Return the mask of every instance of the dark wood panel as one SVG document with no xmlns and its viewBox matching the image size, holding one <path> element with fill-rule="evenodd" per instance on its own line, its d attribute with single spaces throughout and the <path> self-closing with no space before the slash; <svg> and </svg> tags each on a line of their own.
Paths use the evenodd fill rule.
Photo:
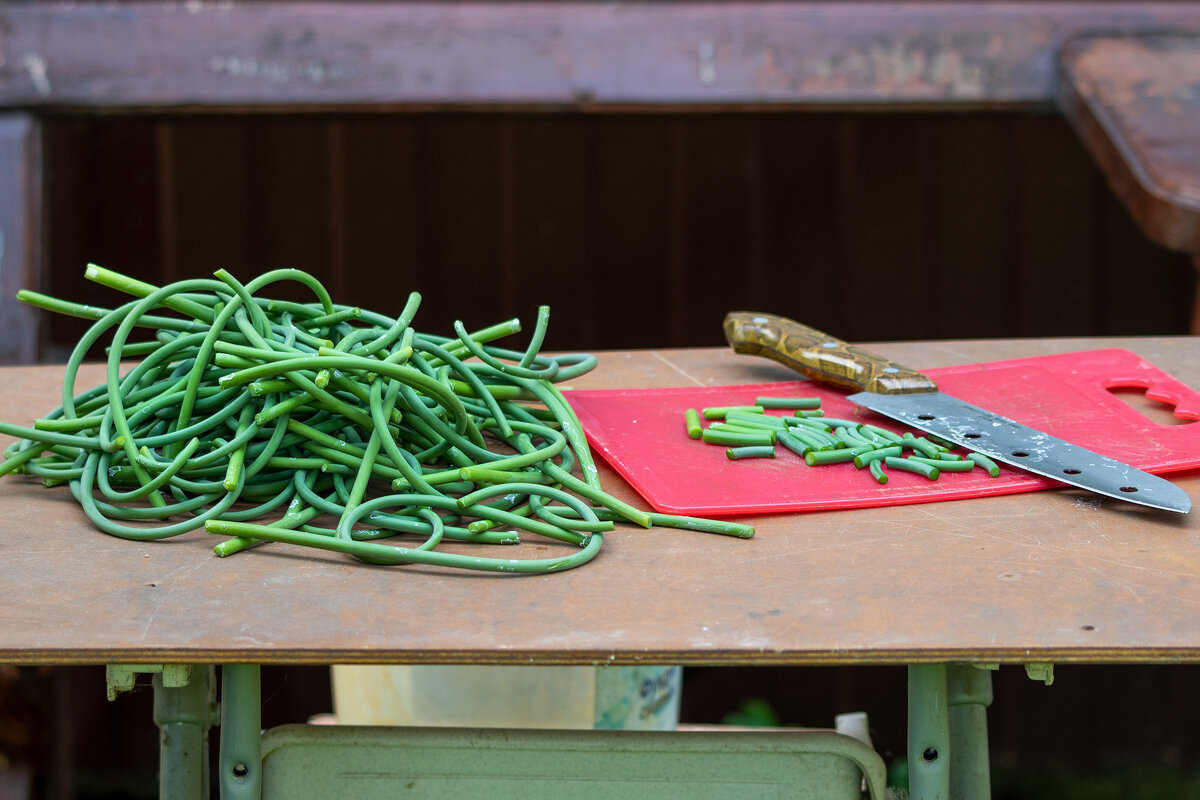
<svg viewBox="0 0 1200 800">
<path fill-rule="evenodd" d="M 152 123 L 123 119 L 96 126 L 77 123 L 48 125 L 46 191 L 49 196 L 46 231 L 48 263 L 41 282 L 44 292 L 99 307 L 112 307 L 124 300 L 120 296 L 83 278 L 86 265 L 91 261 L 144 280 L 161 280 L 160 199 L 156 170 L 156 135 Z M 62 358 L 88 326 L 84 321 L 37 311 L 47 328 L 51 346 L 43 349 L 43 355 Z"/>
<path fill-rule="evenodd" d="M 750 221 L 751 211 L 760 186 L 757 161 L 751 144 L 756 122 L 749 118 L 727 116 L 702 120 L 699 124 L 681 126 L 682 146 L 681 159 L 685 182 L 674 202 L 679 203 L 685 249 L 675 258 L 682 266 L 672 268 L 671 296 L 665 300 L 673 338 L 711 337 L 724 315 L 717 315 L 714 300 L 729 307 L 761 306 L 764 276 L 760 242 L 754 241 L 761 228 Z"/>
<path fill-rule="evenodd" d="M 848 137 L 852 136 L 854 124 L 848 117 L 829 120 L 814 116 L 792 115 L 766 118 L 760 121 L 762 190 L 761 208 L 753 209 L 764 229 L 765 296 L 755 299 L 760 306 L 808 322 L 822 330 L 845 330 L 839 305 L 827 301 L 842 278 L 843 253 L 839 194 L 842 190 L 839 178 L 844 172 L 839 154 Z"/>
<path fill-rule="evenodd" d="M 160 281 L 225 267 L 245 276 L 276 266 L 298 266 L 320 276 L 341 300 L 395 313 L 414 289 L 425 295 L 418 328 L 447 333 L 456 317 L 475 327 L 517 315 L 530 326 L 538 303 L 553 307 L 549 346 L 572 349 L 721 344 L 720 320 L 731 307 L 771 309 L 855 340 L 1185 332 L 1192 271 L 1185 257 L 1150 243 L 1132 224 L 1063 120 L 1050 114 L 989 113 L 965 115 L 387 115 L 376 117 L 173 118 L 51 121 L 48 128 L 50 290 L 88 303 L 111 304 L 114 298 L 81 279 L 87 260 Z M 50 335 L 60 348 L 78 336 L 81 323 L 55 319 Z"/>
<path fill-rule="evenodd" d="M 329 185 L 328 126 L 304 119 L 263 119 L 249 129 L 250 135 L 247 169 L 247 211 L 254 229 L 251 238 L 251 268 L 261 270 L 288 267 L 309 271 L 331 285 L 334 281 L 330 261 Z"/>
<path fill-rule="evenodd" d="M 418 289 L 416 275 L 429 269 L 423 253 L 428 212 L 424 184 L 418 180 L 425 152 L 428 126 L 408 117 L 351 118 L 344 122 L 344 151 L 346 239 L 344 243 L 344 255 L 347 274 L 345 292 L 340 299 L 392 314 L 398 314 L 411 291 Z M 417 317 L 418 328 L 423 330 L 424 313 Z"/>
<path fill-rule="evenodd" d="M 898 329 L 910 325 L 927 331 L 926 316 L 936 312 L 936 298 L 943 287 L 931 285 L 929 265 L 933 163 L 928 131 L 904 118 L 890 116 L 873 120 L 856 119 L 845 140 L 839 162 L 839 233 L 842 243 L 842 266 L 838 278 L 825 288 L 824 298 L 838 307 L 843 329 L 855 328 L 857 339 L 886 340 L 902 336 Z"/>
<path fill-rule="evenodd" d="M 1023 199 L 1018 182 L 1022 166 L 1015 160 L 1011 120 L 1003 117 L 966 115 L 949 118 L 932 131 L 931 148 L 936 157 L 931 159 L 930 225 L 927 229 L 928 249 L 927 285 L 937 302 L 924 313 L 928 335 L 935 337 L 954 336 L 984 338 L 1011 335 L 1014 328 L 1010 310 L 1019 306 L 1020 297 L 1013 279 L 1027 255 L 1018 248 L 1011 234 Z M 957 303 L 953 308 L 943 300 L 951 298 Z"/>
<path fill-rule="evenodd" d="M 461 319 L 468 328 L 479 328 L 513 315 L 511 308 L 497 307 L 505 295 L 501 255 L 500 132 L 502 121 L 496 118 L 433 118 L 426 126 L 426 146 L 416 178 L 422 192 L 423 212 L 421 236 L 422 262 L 419 270 L 410 276 L 411 287 L 424 295 L 420 329 L 433 332 L 448 331 L 454 320 Z"/>
<path fill-rule="evenodd" d="M 166 265 L 173 264 L 179 278 L 208 275 L 218 268 L 226 268 L 237 276 L 258 271 L 251 254 L 260 216 L 252 201 L 251 132 L 248 127 L 233 120 L 194 119 L 182 125 L 170 120 L 156 123 L 162 130 L 159 141 L 169 143 L 170 152 L 163 155 L 160 143 L 159 182 L 163 187 L 161 219 L 172 222 L 166 240 L 173 232 L 175 241 L 163 246 L 163 276 L 171 275 Z"/>
<path fill-rule="evenodd" d="M 512 284 L 501 298 L 512 316 L 520 317 L 526 330 L 532 330 L 538 305 L 551 306 L 549 341 L 561 347 L 574 347 L 574 343 L 596 339 L 601 321 L 593 308 L 597 283 L 605 279 L 596 265 L 592 248 L 595 176 L 593 172 L 594 130 L 583 117 L 550 118 L 541 123 L 525 118 L 511 120 L 504 133 L 503 170 L 504 187 L 509 194 L 510 209 L 501 218 L 509 231 L 503 235 L 503 269 Z"/>
<path fill-rule="evenodd" d="M 1187 299 L 1196 296 L 1197 270 L 1178 254 L 1161 247 L 1147 247 L 1147 234 L 1135 221 L 1126 205 L 1111 191 L 1103 191 L 1099 201 L 1098 256 L 1096 282 L 1096 311 L 1101 316 L 1097 328 L 1114 334 L 1147 333 L 1160 329 L 1196 333 L 1195 321 L 1200 321 L 1200 316 L 1195 316 L 1200 307 L 1192 306 L 1190 320 Z"/>
<path fill-rule="evenodd" d="M 1054 94 L 1053 55 L 1065 37 L 1084 29 L 1116 31 L 1155 28 L 1200 30 L 1200 9 L 1193 3 L 1046 2 L 1042 3 L 840 2 L 595 2 L 236 3 L 21 3 L 0 7 L 0 104 L 31 107 L 132 108 L 265 107 L 494 106 L 601 108 L 658 106 L 759 108 L 763 104 L 904 104 L 908 105 L 1048 103 Z"/>
<path fill-rule="evenodd" d="M 598 119 L 594 139 L 592 192 L 594 213 L 590 221 L 590 243 L 595 273 L 592 288 L 592 306 L 581 308 L 590 318 L 586 329 L 593 338 L 569 346 L 573 348 L 592 347 L 589 341 L 620 341 L 619 347 L 642 347 L 671 338 L 671 328 L 663 312 L 673 285 L 672 277 L 683 270 L 685 244 L 676 199 L 682 190 L 681 129 L 679 122 L 647 117 L 614 117 Z"/>
<path fill-rule="evenodd" d="M 1035 331 L 1040 336 L 1070 335 L 1073 330 L 1102 327 L 1097 308 L 1097 271 L 1101 256 L 1098 247 L 1098 201 L 1102 187 L 1086 154 L 1063 125 L 1037 125 L 1035 120 L 1022 120 L 1014 125 L 1014 162 L 1017 166 L 1022 201 L 1017 207 L 1012 229 L 1017 248 L 1016 257 L 1025 263 L 1016 264 L 1016 306 L 1004 310 L 1015 317 L 1018 327 Z M 1035 257 L 1042 268 L 1036 270 L 1027 260 Z"/>
</svg>

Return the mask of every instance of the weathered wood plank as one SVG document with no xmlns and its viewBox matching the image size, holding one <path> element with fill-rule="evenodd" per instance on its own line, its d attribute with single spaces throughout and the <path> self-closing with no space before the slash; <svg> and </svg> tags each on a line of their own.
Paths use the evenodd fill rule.
<svg viewBox="0 0 1200 800">
<path fill-rule="evenodd" d="M 1200 37 L 1170 33 L 1130 37 L 1093 37 L 1071 41 L 1060 56 L 1063 75 L 1060 100 L 1065 114 L 1121 199 L 1149 237 L 1164 246 L 1191 253 L 1200 253 L 1200 99 L 1195 86 L 1200 77 Z"/>
<path fill-rule="evenodd" d="M 0 7 L 0 104 L 23 107 L 174 109 L 211 106 L 292 109 L 300 107 L 491 107 L 621 109 L 643 106 L 714 107 L 905 104 L 1042 104 L 1054 95 L 1054 53 L 1067 37 L 1082 30 L 1128 31 L 1156 27 L 1200 31 L 1200 4 L 1165 2 L 944 3 L 940 2 L 587 3 L 575 2 L 258 3 L 175 2 L 82 4 L 51 2 Z"/>
<path fill-rule="evenodd" d="M 1059 104 L 1111 187 L 1147 237 L 1160 245 L 1192 254 L 1198 270 L 1200 265 L 1200 97 L 1195 92 L 1200 69 L 1200 36 L 1155 32 L 1132 37 L 1110 36 L 1082 37 L 1067 43 L 1060 54 L 1061 80 Z M 1196 285 L 1189 331 L 1200 334 L 1200 283 Z"/>
</svg>

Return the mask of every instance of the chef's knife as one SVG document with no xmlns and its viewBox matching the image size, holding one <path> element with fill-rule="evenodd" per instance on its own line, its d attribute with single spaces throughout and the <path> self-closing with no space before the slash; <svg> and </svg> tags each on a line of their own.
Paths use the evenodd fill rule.
<svg viewBox="0 0 1200 800">
<path fill-rule="evenodd" d="M 729 312 L 724 321 L 725 336 L 735 352 L 767 356 L 818 381 L 857 391 L 846 399 L 876 412 L 1016 467 L 1114 498 L 1186 514 L 1191 508 L 1191 497 L 1170 482 L 940 392 L 934 382 L 921 373 L 869 353 L 829 335 L 783 317 L 757 312 Z"/>
</svg>

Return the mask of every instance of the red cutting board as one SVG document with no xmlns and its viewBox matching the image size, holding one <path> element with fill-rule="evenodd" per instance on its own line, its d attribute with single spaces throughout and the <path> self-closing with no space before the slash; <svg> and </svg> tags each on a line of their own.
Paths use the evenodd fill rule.
<svg viewBox="0 0 1200 800">
<path fill-rule="evenodd" d="M 978 470 L 963 474 L 944 474 L 937 482 L 893 469 L 885 486 L 850 464 L 808 467 L 801 458 L 779 446 L 776 458 L 729 461 L 724 448 L 688 438 L 683 417 L 687 408 L 751 404 L 756 396 L 820 396 L 826 416 L 856 419 L 902 433 L 908 428 L 847 401 L 843 391 L 803 379 L 789 382 L 748 385 L 615 390 L 583 390 L 566 392 L 593 447 L 659 512 L 715 515 L 835 509 L 928 502 L 1030 491 L 1063 485 L 1001 464 L 1002 474 L 995 479 Z M 1116 397 L 1109 389 L 1133 387 L 1145 390 L 1148 398 L 1175 406 L 1176 418 L 1200 420 L 1200 394 L 1126 349 L 1104 349 L 926 370 L 944 392 L 1154 474 L 1200 467 L 1200 424 L 1158 424 Z"/>
</svg>

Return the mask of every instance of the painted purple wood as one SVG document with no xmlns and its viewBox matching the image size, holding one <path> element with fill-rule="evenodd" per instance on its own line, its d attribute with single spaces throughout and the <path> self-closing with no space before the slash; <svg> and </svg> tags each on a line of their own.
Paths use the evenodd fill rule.
<svg viewBox="0 0 1200 800">
<path fill-rule="evenodd" d="M 896 104 L 1021 104 L 1049 102 L 1054 94 L 1054 53 L 1067 36 L 1085 29 L 1130 30 L 1154 27 L 1200 31 L 1200 4 L 1170 2 L 898 3 L 876 2 L 653 3 L 609 2 L 224 3 L 182 2 L 81 4 L 52 2 L 0 7 L 0 105 L 38 107 L 130 107 L 139 109 L 205 107 L 489 107 L 622 109 L 667 104 L 683 107 Z"/>
<path fill-rule="evenodd" d="M 22 288 L 39 288 L 42 173 L 40 123 L 30 115 L 19 113 L 0 114 L 0 332 L 0 364 L 28 364 L 37 359 L 39 317 L 35 310 L 17 301 L 16 294 Z"/>
</svg>

